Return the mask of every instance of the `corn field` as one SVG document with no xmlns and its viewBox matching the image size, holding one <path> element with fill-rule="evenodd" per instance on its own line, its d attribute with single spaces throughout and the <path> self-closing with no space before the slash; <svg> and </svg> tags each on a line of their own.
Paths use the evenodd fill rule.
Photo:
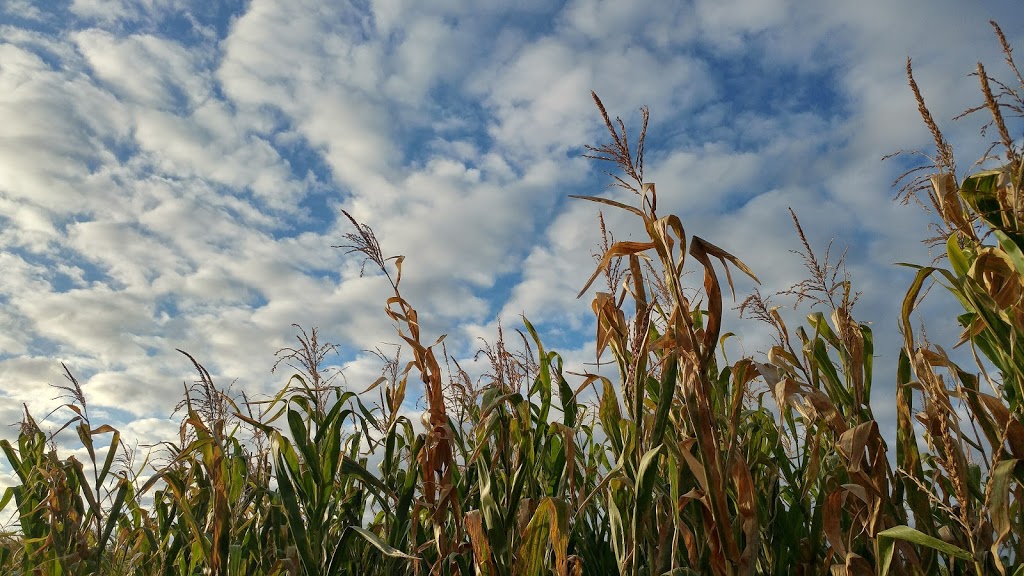
<svg viewBox="0 0 1024 576">
<path fill-rule="evenodd" d="M 740 306 L 742 313 L 772 327 L 776 343 L 764 354 L 727 363 L 722 350 L 733 275 L 757 277 L 739 258 L 703 237 L 688 236 L 679 216 L 659 214 L 656 185 L 643 179 L 647 113 L 634 139 L 593 95 L 611 141 L 587 148 L 589 157 L 614 167 L 614 183 L 634 193 L 634 205 L 588 195 L 596 209 L 625 211 L 643 227 L 645 238 L 617 242 L 599 219 L 605 245 L 593 275 L 580 292 L 595 313 L 597 355 L 608 360 L 611 375 L 568 375 L 559 353 L 547 349 L 527 319 L 519 343 L 499 335 L 482 349 L 491 371 L 477 382 L 449 362 L 436 337 L 421 332 L 417 308 L 402 295 L 402 257 L 387 257 L 370 227 L 354 220 L 342 247 L 390 282 L 384 308 L 412 359 L 385 358 L 382 378 L 347 391 L 321 370 L 331 346 L 300 327 L 297 348 L 280 351 L 279 362 L 297 371 L 274 398 L 257 401 L 224 393 L 197 359 L 183 352 L 198 376 L 181 403 L 180 434 L 149 453 L 153 460 L 133 463 L 117 429 L 92 420 L 80 384 L 68 370 L 66 431 L 76 433 L 90 461 L 59 455 L 27 407 L 16 442 L 0 441 L 18 483 L 1 494 L 0 509 L 16 516 L 16 525 L 0 537 L 0 573 L 22 575 L 485 575 L 490 576 L 835 574 L 1024 574 L 1024 350 L 1024 157 L 1010 129 L 1024 113 L 1024 84 L 1002 32 L 994 25 L 1013 77 L 1003 82 L 976 68 L 983 104 L 972 110 L 997 137 L 986 169 L 958 175 L 952 147 L 930 114 L 907 61 L 908 81 L 936 145 L 926 165 L 904 174 L 899 198 L 933 209 L 943 260 L 917 269 L 898 318 L 904 339 L 895 374 L 875 374 L 872 329 L 853 315 L 857 294 L 841 263 L 816 254 L 793 215 L 808 278 L 789 292 L 814 303 L 801 326 L 788 326 L 768 297 L 755 290 Z M 921 336 L 911 317 L 933 284 L 959 300 L 960 345 L 973 351 L 978 364 L 960 367 L 942 348 Z M 895 445 L 884 439 L 870 405 L 875 381 L 897 392 Z M 408 390 L 423 388 L 425 412 L 420 423 L 404 416 Z M 698 296 L 682 284 L 686 271 L 703 280 Z"/>
</svg>

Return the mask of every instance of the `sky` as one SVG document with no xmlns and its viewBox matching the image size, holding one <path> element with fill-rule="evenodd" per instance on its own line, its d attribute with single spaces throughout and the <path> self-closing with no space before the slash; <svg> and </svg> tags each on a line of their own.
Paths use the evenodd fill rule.
<svg viewBox="0 0 1024 576">
<path fill-rule="evenodd" d="M 273 393 L 287 382 L 288 372 L 271 373 L 276 350 L 296 344 L 294 324 L 319 328 L 320 341 L 337 343 L 346 386 L 361 391 L 378 376 L 381 361 L 367 351 L 399 340 L 383 311 L 387 283 L 379 274 L 361 275 L 360 260 L 335 248 L 352 229 L 342 209 L 373 228 L 386 255 L 404 254 L 402 293 L 420 310 L 426 343 L 445 333 L 448 351 L 472 372 L 480 337 L 493 339 L 498 322 L 511 331 L 525 314 L 572 366 L 594 361 L 591 296 L 575 299 L 595 265 L 597 205 L 568 198 L 569 194 L 600 195 L 635 203 L 629 193 L 608 186 L 607 168 L 582 157 L 584 146 L 609 140 L 589 92 L 593 89 L 636 135 L 640 106 L 650 106 L 646 179 L 657 184 L 660 214 L 678 213 L 686 229 L 736 254 L 756 271 L 764 294 L 786 289 L 804 276 L 789 208 L 795 209 L 815 249 L 847 250 L 847 265 L 861 296 L 854 315 L 872 325 L 876 338 L 876 408 L 880 421 L 892 423 L 893 367 L 901 342 L 895 318 L 911 273 L 895 262 L 929 263 L 926 212 L 894 201 L 893 179 L 916 160 L 880 161 L 899 149 L 928 151 L 931 144 L 904 76 L 908 56 L 929 105 L 967 166 L 985 149 L 980 118 L 951 119 L 980 100 L 972 70 L 982 60 L 992 75 L 1007 77 L 990 19 L 998 20 L 1013 47 L 1024 47 L 1024 13 L 1015 2 L 942 0 L 831 2 L 789 0 L 565 1 L 368 0 L 354 2 L 251 0 L 0 0 L 0 437 L 14 438 L 24 402 L 39 420 L 58 405 L 64 363 L 83 385 L 94 424 L 109 422 L 141 445 L 175 437 L 181 414 L 172 413 L 195 369 L 175 348 L 189 351 L 223 385 L 254 395 Z M 739 348 L 753 356 L 770 344 L 769 331 L 729 311 L 724 329 L 740 333 Z M 958 332 L 948 301 L 933 299 L 929 336 L 951 346 Z M 618 239 L 637 238 L 638 228 L 623 214 L 606 211 L 607 223 Z M 71 413 L 58 411 L 47 420 L 57 427 Z M 740 282 L 737 304 L 753 286 Z"/>
</svg>

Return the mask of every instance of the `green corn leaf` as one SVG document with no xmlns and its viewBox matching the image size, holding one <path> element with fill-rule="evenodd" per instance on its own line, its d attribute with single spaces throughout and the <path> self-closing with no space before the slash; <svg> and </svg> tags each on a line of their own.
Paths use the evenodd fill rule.
<svg viewBox="0 0 1024 576">
<path fill-rule="evenodd" d="M 624 568 L 627 554 L 626 547 L 626 537 L 625 522 L 618 504 L 613 496 L 612 491 L 609 491 L 607 498 L 610 538 L 611 544 L 620 572 Z"/>
<path fill-rule="evenodd" d="M 537 422 L 542 425 L 547 423 L 549 413 L 551 406 L 552 394 L 551 371 L 551 362 L 553 357 L 558 357 L 552 352 L 539 357 L 539 364 L 537 374 L 533 384 L 528 391 L 530 396 L 537 394 L 540 398 L 540 404 L 534 404 L 531 400 L 531 407 L 536 415 L 535 417 Z"/>
<path fill-rule="evenodd" d="M 972 557 L 970 553 L 954 545 L 945 542 L 939 539 L 925 534 L 909 526 L 901 525 L 882 531 L 877 534 L 878 557 L 880 566 L 879 575 L 886 576 L 889 572 L 895 549 L 895 540 L 900 540 L 926 547 L 962 560 L 972 561 Z"/>
<path fill-rule="evenodd" d="M 115 497 L 107 514 L 106 523 L 97 546 L 98 550 L 104 550 L 115 527 L 118 523 L 123 514 L 123 506 L 131 485 L 126 478 L 122 477 L 118 483 Z"/>
<path fill-rule="evenodd" d="M 389 499 L 393 497 L 391 490 L 381 480 L 371 473 L 361 464 L 349 456 L 343 456 L 340 470 L 343 475 L 354 475 L 367 487 L 378 503 L 389 514 L 391 509 Z"/>
<path fill-rule="evenodd" d="M 478 484 L 480 492 L 480 509 L 484 526 L 491 546 L 499 556 L 506 554 L 510 548 L 511 534 L 508 533 L 495 496 L 493 478 L 486 459 L 480 459 L 477 464 L 478 473 Z"/>
<path fill-rule="evenodd" d="M 966 276 L 971 266 L 966 253 L 960 247 L 958 241 L 958 236 L 955 234 L 951 234 L 946 243 L 948 257 L 955 273 L 959 276 Z"/>
<path fill-rule="evenodd" d="M 392 558 L 397 558 L 409 560 L 417 560 L 417 557 L 409 555 L 391 546 L 382 540 L 375 534 L 364 528 L 357 526 L 350 526 L 346 529 L 353 531 L 364 539 L 375 548 L 385 555 Z"/>
<path fill-rule="evenodd" d="M 96 497 L 96 493 L 90 486 L 86 477 L 82 463 L 72 456 L 69 458 L 69 462 L 81 488 L 81 490 L 90 506 L 90 509 L 94 515 L 98 517 L 101 513 L 100 507 Z M 96 490 L 98 491 L 100 487 L 97 485 Z"/>
<path fill-rule="evenodd" d="M 12 444 L 7 440 L 0 440 L 0 449 L 2 449 L 9 463 L 18 475 L 19 479 L 23 485 L 28 483 L 27 471 L 23 469 L 22 460 L 18 457 L 18 453 L 14 450 Z"/>
<path fill-rule="evenodd" d="M 86 449 L 91 461 L 94 462 L 96 461 L 94 445 L 89 427 L 85 421 L 80 421 L 76 428 L 76 432 L 82 444 Z"/>
<path fill-rule="evenodd" d="M 164 480 L 173 493 L 183 519 L 192 535 L 193 549 L 198 548 L 198 556 L 205 559 L 209 559 L 212 545 L 204 529 L 200 527 L 187 497 L 188 486 L 176 475 L 169 474 L 164 476 Z"/>
<path fill-rule="evenodd" d="M 526 328 L 532 339 L 537 347 L 537 353 L 538 357 L 542 357 L 546 354 L 540 337 L 533 325 L 527 318 L 523 317 L 523 321 Z"/>
<path fill-rule="evenodd" d="M 643 523 L 648 520 L 654 498 L 654 484 L 659 469 L 658 464 L 658 458 L 664 446 L 660 444 L 644 454 L 640 462 L 637 476 L 636 495 L 633 519 L 634 543 L 640 542 L 642 537 L 641 532 Z"/>
<path fill-rule="evenodd" d="M 563 375 L 563 361 L 561 356 L 556 356 L 555 359 L 554 369 L 555 377 L 558 381 L 559 397 L 563 413 L 563 424 L 570 428 L 575 428 L 577 415 L 577 403 L 575 399 L 575 394 Z"/>
<path fill-rule="evenodd" d="M 665 433 L 677 383 L 678 365 L 678 356 L 674 351 L 665 359 L 665 367 L 662 378 L 654 420 L 651 439 L 651 444 L 660 447 Z"/>
<path fill-rule="evenodd" d="M 993 553 L 997 554 L 1000 544 L 1008 538 L 1013 530 L 1018 528 L 1014 526 L 1011 517 L 1011 506 L 1017 507 L 1017 503 L 1010 498 L 1010 486 L 1015 476 L 1024 461 L 1019 459 L 1009 459 L 999 462 L 993 470 L 990 480 L 991 498 L 989 507 L 991 511 L 992 525 L 997 537 L 992 546 Z"/>
<path fill-rule="evenodd" d="M 318 555 L 314 554 L 308 535 L 306 527 L 307 518 L 300 508 L 296 492 L 291 480 L 283 452 L 278 454 L 278 468 L 280 472 L 277 476 L 278 485 L 282 500 L 290 533 L 304 567 L 306 574 L 316 574 L 321 568 Z"/>
<path fill-rule="evenodd" d="M 825 389 L 829 396 L 838 404 L 848 407 L 853 405 L 853 397 L 849 389 L 843 384 L 836 367 L 829 355 L 824 341 L 820 339 L 814 339 L 812 346 L 812 356 L 815 362 L 815 366 L 818 370 L 825 380 Z"/>
<path fill-rule="evenodd" d="M 993 233 L 997 239 L 1002 250 L 1008 255 L 1018 274 L 1024 275 L 1024 252 L 1023 254 L 1021 248 L 1006 232 L 994 228 Z"/>
<path fill-rule="evenodd" d="M 897 427 L 896 464 L 910 476 L 903 481 L 907 494 L 907 501 L 916 518 L 916 525 L 930 532 L 934 532 L 934 524 L 928 495 L 914 479 L 925 478 L 912 419 L 913 405 L 913 398 L 911 389 L 912 369 L 906 350 L 901 350 L 897 367 Z"/>
<path fill-rule="evenodd" d="M 325 416 L 320 426 L 314 439 L 315 444 L 320 444 L 324 439 L 324 435 L 330 433 L 329 430 L 335 426 L 335 421 L 339 425 L 349 416 L 354 414 L 353 410 L 345 408 L 346 404 L 356 396 L 353 392 L 345 392 L 336 400 L 334 404 Z"/>
<path fill-rule="evenodd" d="M 824 314 L 820 312 L 813 312 L 807 316 L 808 323 L 815 329 L 816 333 L 824 337 L 835 349 L 841 349 L 842 345 L 840 340 L 826 320 Z"/>
<path fill-rule="evenodd" d="M 568 506 L 562 501 L 554 498 L 546 497 L 541 501 L 527 527 L 517 554 L 513 572 L 514 576 L 543 576 L 551 572 L 547 569 L 545 560 L 549 549 L 553 549 L 556 566 L 554 573 L 563 576 L 567 575 L 568 513 Z"/>
<path fill-rule="evenodd" d="M 91 431 L 90 434 L 107 433 L 112 432 L 113 434 L 103 465 L 99 473 L 97 482 L 98 486 L 103 485 L 117 454 L 117 449 L 120 445 L 120 432 L 109 425 L 103 425 Z"/>
<path fill-rule="evenodd" d="M 322 468 L 321 477 L 328 481 L 335 478 L 339 471 L 339 467 L 342 457 L 342 431 L 343 421 L 336 418 L 328 418 L 325 423 L 325 427 L 318 431 L 317 438 L 315 444 L 321 460 L 312 464 Z"/>
<path fill-rule="evenodd" d="M 301 415 L 298 411 L 291 409 L 288 413 L 289 430 L 291 431 L 295 446 L 301 454 L 307 470 L 311 476 L 312 483 L 315 485 L 324 485 L 324 480 L 323 475 L 315 445 L 311 443 L 307 433 L 306 424 Z"/>
<path fill-rule="evenodd" d="M 13 497 L 15 492 L 15 487 L 7 487 L 4 491 L 2 497 L 0 497 L 0 511 L 3 511 L 9 503 Z"/>
<path fill-rule="evenodd" d="M 998 216 L 1001 212 L 1001 208 L 997 194 L 998 184 L 1001 170 L 988 170 L 973 174 L 965 179 L 960 189 L 960 195 L 989 225 L 996 229 L 1003 225 Z"/>
<path fill-rule="evenodd" d="M 419 468 L 414 466 L 408 472 L 405 478 L 405 484 L 401 488 L 394 514 L 395 514 L 394 528 L 388 535 L 390 545 L 395 547 L 406 538 L 405 529 L 406 524 L 412 511 L 412 504 L 415 493 L 416 481 L 419 476 Z M 424 435 L 419 435 L 414 439 L 410 454 L 414 456 L 418 454 L 424 443 Z"/>
<path fill-rule="evenodd" d="M 524 486 L 526 485 L 527 478 L 532 472 L 525 463 L 518 467 L 512 472 L 511 487 L 504 502 L 505 506 L 505 515 L 503 521 L 504 526 L 509 528 L 516 526 L 516 518 L 521 506 L 523 499 Z M 510 539 L 516 535 L 509 534 Z"/>
<path fill-rule="evenodd" d="M 599 414 L 604 430 L 608 437 L 616 457 L 623 452 L 623 440 L 620 430 L 621 415 L 618 398 L 615 392 L 614 387 L 610 381 L 604 380 L 603 392 L 600 403 Z"/>
</svg>

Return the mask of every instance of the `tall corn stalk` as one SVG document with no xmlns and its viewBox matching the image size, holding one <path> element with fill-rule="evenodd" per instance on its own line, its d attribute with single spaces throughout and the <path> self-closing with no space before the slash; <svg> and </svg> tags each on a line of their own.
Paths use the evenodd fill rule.
<svg viewBox="0 0 1024 576">
<path fill-rule="evenodd" d="M 915 266 L 917 275 L 904 300 L 900 320 L 906 342 L 900 359 L 898 459 L 917 526 L 903 529 L 904 538 L 941 555 L 950 574 L 1006 573 L 1022 561 L 1021 540 L 1024 522 L 1020 506 L 1024 456 L 1024 356 L 1020 347 L 1024 317 L 1024 231 L 1021 227 L 1024 158 L 1009 129 L 1019 129 L 1024 110 L 1024 82 L 1002 30 L 992 23 L 1013 77 L 1008 84 L 989 76 L 981 62 L 976 70 L 983 102 L 962 115 L 984 112 L 991 117 L 984 129 L 994 128 L 998 136 L 984 160 L 999 165 L 958 179 L 953 151 L 924 102 L 908 60 L 907 75 L 923 119 L 935 139 L 936 150 L 928 165 L 903 175 L 909 179 L 901 191 L 905 202 L 913 198 L 940 217 L 934 242 L 944 246 L 949 268 Z M 972 373 L 952 361 L 944 349 L 915 334 L 911 318 L 929 281 L 936 281 L 955 296 L 965 311 L 956 318 L 964 329 L 956 346 L 969 345 L 979 372 Z M 889 550 L 891 539 L 878 543 L 883 554 Z M 921 455 L 917 446 L 922 440 L 930 452 Z M 920 441 L 912 417 L 921 424 Z M 920 399 L 920 411 L 914 414 L 915 397 Z"/>
<path fill-rule="evenodd" d="M 602 272 L 608 274 L 617 258 L 629 261 L 619 293 L 598 292 L 591 304 L 597 318 L 597 355 L 610 348 L 620 376 L 622 399 L 612 381 L 602 377 L 600 417 L 609 441 L 614 466 L 601 483 L 611 527 L 611 542 L 621 574 L 656 574 L 685 569 L 724 574 L 753 574 L 760 554 L 761 523 L 745 438 L 750 421 L 743 417 L 749 385 L 758 373 L 746 359 L 720 372 L 716 358 L 723 316 L 722 287 L 711 258 L 721 261 L 731 289 L 730 264 L 756 280 L 753 272 L 731 254 L 698 236 L 688 240 L 678 216 L 658 216 L 656 186 L 643 180 L 644 147 L 648 115 L 643 108 L 643 125 L 633 150 L 623 121 L 612 122 L 598 96 L 592 94 L 613 142 L 589 149 L 591 158 L 616 164 L 623 175 L 613 175 L 617 185 L 634 193 L 639 199 L 639 208 L 598 196 L 579 197 L 631 213 L 643 223 L 647 241 L 620 241 L 610 245 L 579 296 L 583 295 Z M 704 308 L 694 304 L 684 290 L 681 278 L 689 255 L 703 270 Z M 657 276 L 649 276 L 641 265 L 641 258 L 652 260 Z M 633 303 L 630 317 L 624 308 L 627 298 Z"/>
<path fill-rule="evenodd" d="M 64 366 L 69 385 L 58 386 L 71 401 L 63 406 L 76 414 L 63 424 L 54 434 L 72 426 L 88 455 L 91 474 L 75 456 L 60 459 L 48 440 L 26 408 L 19 435 L 17 451 L 8 440 L 0 440 L 0 446 L 21 484 L 7 489 L 0 500 L 0 511 L 13 499 L 16 505 L 20 530 L 19 545 L 0 548 L 0 568 L 36 574 L 57 575 L 68 573 L 93 573 L 108 570 L 119 562 L 116 540 L 111 539 L 126 512 L 126 499 L 133 493 L 132 485 L 125 471 L 114 471 L 113 464 L 122 447 L 119 432 L 108 425 L 92 426 L 85 398 L 78 381 Z M 101 463 L 98 459 L 96 439 L 108 434 L 111 438 Z"/>
</svg>

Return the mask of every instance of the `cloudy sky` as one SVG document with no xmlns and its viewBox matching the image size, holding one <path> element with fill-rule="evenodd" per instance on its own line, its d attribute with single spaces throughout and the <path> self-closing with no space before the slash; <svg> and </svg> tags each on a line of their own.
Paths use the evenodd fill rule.
<svg viewBox="0 0 1024 576">
<path fill-rule="evenodd" d="M 999 20 L 1013 46 L 1024 47 L 1024 14 L 1015 2 L 964 2 L 957 0 L 817 2 L 795 0 L 573 1 L 362 0 L 355 2 L 252 0 L 0 0 L 0 424 L 0 436 L 13 437 L 23 402 L 40 418 L 60 402 L 50 384 L 63 384 L 61 361 L 82 381 L 95 421 L 109 421 L 143 443 L 171 437 L 177 427 L 170 414 L 193 370 L 175 348 L 190 351 L 222 383 L 257 395 L 279 389 L 288 374 L 270 374 L 276 349 L 295 343 L 292 323 L 320 327 L 320 339 L 337 343 L 350 387 L 360 390 L 374 379 L 380 362 L 363 351 L 397 339 L 382 310 L 386 285 L 380 276 L 360 277 L 360 262 L 333 248 L 351 229 L 342 208 L 373 227 L 387 254 L 405 254 L 404 292 L 423 315 L 427 342 L 442 332 L 456 358 L 470 358 L 480 336 L 492 336 L 499 318 L 512 329 L 523 312 L 541 328 L 549 343 L 579 363 L 593 358 L 589 298 L 574 299 L 595 264 L 596 205 L 567 199 L 568 194 L 601 194 L 632 200 L 607 184 L 604 168 L 582 158 L 583 145 L 607 139 L 589 91 L 635 129 L 642 104 L 651 107 L 647 177 L 658 184 L 660 213 L 678 212 L 688 230 L 730 250 L 754 268 L 769 294 L 802 278 L 788 206 L 796 209 L 813 244 L 848 249 L 848 265 L 862 296 L 856 315 L 875 326 L 880 367 L 876 386 L 882 399 L 891 393 L 892 362 L 898 352 L 896 310 L 910 276 L 892 263 L 929 261 L 922 239 L 929 218 L 917 207 L 894 204 L 891 183 L 907 162 L 879 160 L 897 149 L 928 149 L 930 141 L 905 82 L 905 59 L 910 56 L 930 107 L 970 162 L 984 145 L 975 137 L 981 119 L 950 120 L 979 99 L 971 73 L 980 59 L 998 76 L 1005 68 L 988 20 Z M 727 323 L 751 354 L 767 342 L 763 329 L 738 322 L 733 312 Z M 631 234 L 628 220 L 609 212 L 609 224 L 622 240 Z M 948 315 L 928 326 L 932 335 L 955 337 Z"/>
</svg>

